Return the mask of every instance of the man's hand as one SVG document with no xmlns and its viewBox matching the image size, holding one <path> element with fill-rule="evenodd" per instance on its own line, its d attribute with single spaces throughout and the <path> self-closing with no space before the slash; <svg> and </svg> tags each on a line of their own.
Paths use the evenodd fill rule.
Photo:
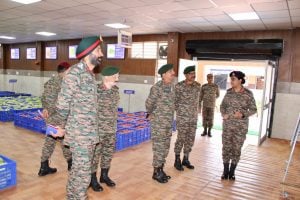
<svg viewBox="0 0 300 200">
<path fill-rule="evenodd" d="M 43 109 L 42 113 L 42 117 L 45 119 L 47 119 L 49 116 L 48 110 L 47 109 Z"/>
<path fill-rule="evenodd" d="M 234 118 L 238 119 L 242 119 L 243 118 L 243 114 L 240 112 L 238 111 L 234 113 Z"/>
<path fill-rule="evenodd" d="M 50 135 L 55 138 L 59 137 L 63 137 L 64 136 L 66 132 L 64 131 L 66 130 L 59 127 L 55 127 L 57 128 L 57 133 L 55 134 L 52 132 L 50 132 Z"/>
<path fill-rule="evenodd" d="M 152 114 L 147 113 L 146 118 L 146 119 L 150 120 L 152 118 Z"/>
</svg>

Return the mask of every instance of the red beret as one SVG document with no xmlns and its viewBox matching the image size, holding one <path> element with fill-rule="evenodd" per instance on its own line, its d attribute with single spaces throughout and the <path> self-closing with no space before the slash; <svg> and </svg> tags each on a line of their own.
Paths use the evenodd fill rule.
<svg viewBox="0 0 300 200">
<path fill-rule="evenodd" d="M 67 62 L 62 62 L 58 65 L 66 69 L 68 69 L 70 66 L 71 65 Z"/>
</svg>

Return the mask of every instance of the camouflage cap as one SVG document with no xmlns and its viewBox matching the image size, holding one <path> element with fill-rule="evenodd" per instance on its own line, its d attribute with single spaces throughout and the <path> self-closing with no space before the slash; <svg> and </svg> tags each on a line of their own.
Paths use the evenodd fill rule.
<svg viewBox="0 0 300 200">
<path fill-rule="evenodd" d="M 84 57 L 94 50 L 101 42 L 100 38 L 97 36 L 90 36 L 92 37 L 87 37 L 82 39 L 78 46 L 76 50 L 76 58 L 79 59 L 83 58 Z"/>
<path fill-rule="evenodd" d="M 173 69 L 173 64 L 167 64 L 163 65 L 158 71 L 158 74 L 162 75 L 163 74 L 172 69 Z"/>
<path fill-rule="evenodd" d="M 105 76 L 111 76 L 115 74 L 119 73 L 120 69 L 118 67 L 112 66 L 107 66 L 103 68 L 101 72 L 102 75 Z"/>
<path fill-rule="evenodd" d="M 189 66 L 184 69 L 184 74 L 187 74 L 191 72 L 195 71 L 195 65 L 191 66 Z"/>
</svg>

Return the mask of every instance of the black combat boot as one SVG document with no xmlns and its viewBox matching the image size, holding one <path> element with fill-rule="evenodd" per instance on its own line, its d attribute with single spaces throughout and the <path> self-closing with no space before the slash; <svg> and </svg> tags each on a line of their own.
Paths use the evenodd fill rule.
<svg viewBox="0 0 300 200">
<path fill-rule="evenodd" d="M 224 167 L 224 169 L 223 173 L 221 177 L 222 180 L 227 180 L 229 176 L 229 163 L 223 163 Z"/>
<path fill-rule="evenodd" d="M 105 183 L 108 185 L 106 186 L 113 187 L 116 185 L 115 182 L 114 182 L 109 178 L 108 173 L 109 172 L 109 168 L 101 168 L 101 172 L 100 181 L 101 183 Z"/>
<path fill-rule="evenodd" d="M 162 164 L 162 169 L 161 169 L 164 176 L 164 178 L 168 180 L 169 179 L 171 179 L 171 176 L 168 175 L 164 172 L 163 167 L 164 169 L 164 164 Z"/>
<path fill-rule="evenodd" d="M 47 161 L 41 162 L 41 166 L 38 174 L 40 176 L 44 176 L 50 174 L 56 173 L 58 171 L 56 170 L 58 169 L 49 167 L 49 160 L 45 160 Z"/>
<path fill-rule="evenodd" d="M 158 168 L 154 168 L 154 170 L 152 178 L 153 179 L 159 182 L 160 183 L 167 183 L 168 181 L 168 179 L 166 179 L 162 171 L 162 168 L 160 167 L 156 167 Z"/>
<path fill-rule="evenodd" d="M 98 192 L 99 192 L 103 191 L 103 187 L 98 183 L 97 179 L 96 172 L 95 172 L 91 174 L 91 181 L 89 186 L 92 187 L 93 191 Z"/>
<path fill-rule="evenodd" d="M 70 171 L 72 167 L 72 159 L 70 159 L 67 161 L 68 165 L 68 171 Z"/>
<path fill-rule="evenodd" d="M 177 170 L 181 171 L 185 170 L 184 169 L 181 163 L 180 154 L 179 155 L 175 155 L 175 161 L 174 166 Z"/>
<path fill-rule="evenodd" d="M 207 134 L 207 126 L 204 126 L 204 130 L 202 134 L 200 135 L 202 136 L 206 136 Z"/>
<path fill-rule="evenodd" d="M 229 173 L 229 180 L 235 180 L 235 170 L 237 165 L 236 164 L 232 164 L 231 162 Z"/>
<path fill-rule="evenodd" d="M 194 169 L 194 168 L 193 164 L 192 166 L 188 158 L 188 155 L 184 155 L 182 162 L 182 165 L 187 167 L 189 169 Z"/>
<path fill-rule="evenodd" d="M 208 137 L 212 137 L 211 132 L 211 127 L 209 127 L 208 130 Z"/>
</svg>

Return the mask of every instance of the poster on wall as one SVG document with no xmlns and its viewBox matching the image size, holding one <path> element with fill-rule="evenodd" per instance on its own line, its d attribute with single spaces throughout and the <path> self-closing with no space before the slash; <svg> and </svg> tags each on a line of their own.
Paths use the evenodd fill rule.
<svg viewBox="0 0 300 200">
<path fill-rule="evenodd" d="M 26 51 L 26 59 L 36 59 L 36 48 L 27 48 Z"/>
<path fill-rule="evenodd" d="M 18 48 L 11 48 L 11 59 L 20 59 L 20 49 Z"/>
<path fill-rule="evenodd" d="M 57 47 L 55 46 L 53 47 L 46 47 L 46 54 L 45 58 L 48 59 L 57 59 Z"/>
<path fill-rule="evenodd" d="M 79 45 L 70 45 L 69 48 L 69 59 L 76 59 L 76 50 L 78 46 Z"/>
<path fill-rule="evenodd" d="M 110 59 L 124 59 L 125 57 L 125 48 L 123 47 L 121 47 L 116 44 L 107 44 L 107 58 Z"/>
</svg>

